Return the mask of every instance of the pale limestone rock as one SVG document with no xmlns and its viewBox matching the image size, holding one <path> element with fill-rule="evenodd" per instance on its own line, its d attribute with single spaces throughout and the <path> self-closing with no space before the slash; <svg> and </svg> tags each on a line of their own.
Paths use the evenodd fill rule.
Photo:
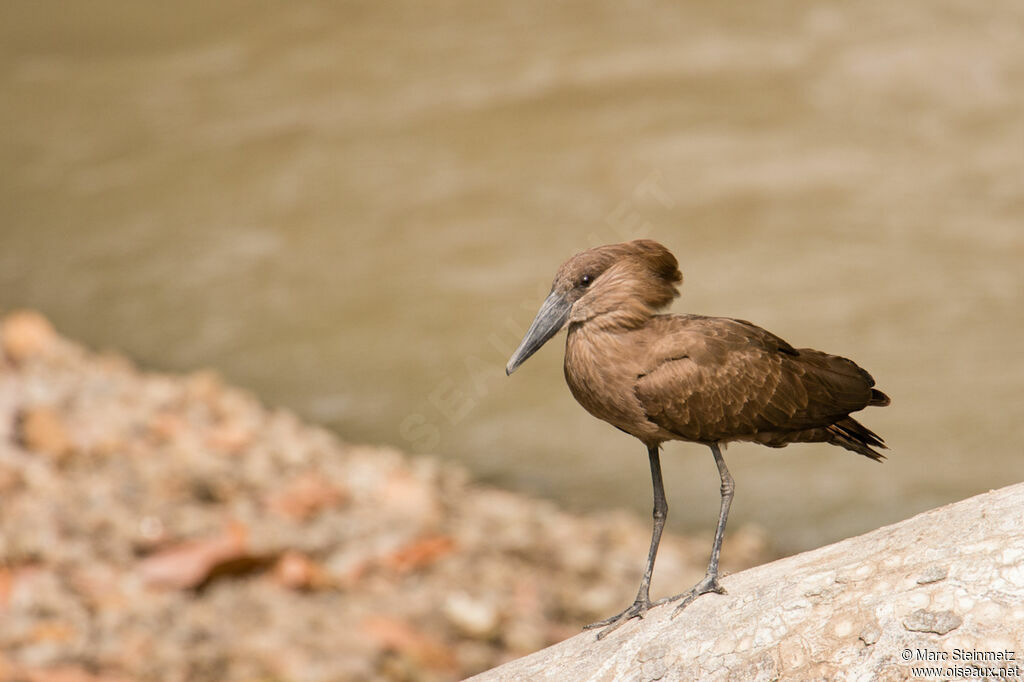
<svg viewBox="0 0 1024 682">
<path fill-rule="evenodd" d="M 1014 668 L 1011 677 L 1024 675 L 1024 558 L 1024 484 L 1018 484 L 936 509 L 852 539 L 728 576 L 722 581 L 729 594 L 703 596 L 674 619 L 672 606 L 659 607 L 599 642 L 590 631 L 472 678 L 478 682 L 500 682 L 518 680 L 832 680 L 914 680 L 912 667 L 936 665 L 957 669 L 946 676 L 978 675 L 979 670 Z"/>
</svg>

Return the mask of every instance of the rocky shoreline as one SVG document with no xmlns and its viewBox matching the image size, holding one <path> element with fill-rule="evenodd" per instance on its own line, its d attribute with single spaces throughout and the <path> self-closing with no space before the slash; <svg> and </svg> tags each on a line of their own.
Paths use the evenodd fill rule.
<svg viewBox="0 0 1024 682">
<path fill-rule="evenodd" d="M 615 612 L 632 599 L 649 540 L 649 520 L 616 510 L 593 516 L 573 516 L 546 502 L 474 484 L 464 470 L 430 457 L 411 457 L 389 448 L 349 444 L 282 409 L 271 409 L 207 371 L 182 376 L 143 371 L 118 354 L 96 354 L 57 334 L 45 317 L 20 310 L 4 317 L 0 334 L 0 681 L 206 680 L 448 680 L 462 678 L 569 637 L 584 624 Z M 655 592 L 678 590 L 702 576 L 709 539 L 665 535 L 660 552 Z M 757 528 L 731 529 L 722 560 L 727 571 L 739 570 L 772 558 Z"/>
</svg>

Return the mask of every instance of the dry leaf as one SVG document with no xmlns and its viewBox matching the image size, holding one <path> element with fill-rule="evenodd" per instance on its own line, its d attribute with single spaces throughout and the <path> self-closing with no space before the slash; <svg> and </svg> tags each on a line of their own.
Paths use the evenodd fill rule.
<svg viewBox="0 0 1024 682">
<path fill-rule="evenodd" d="M 394 651 L 408 657 L 418 664 L 437 670 L 451 670 L 455 664 L 455 657 L 452 651 L 440 641 L 417 629 L 407 622 L 391 617 L 380 615 L 366 617 L 362 623 L 363 630 L 381 649 Z"/>
<path fill-rule="evenodd" d="M 9 604 L 14 585 L 14 571 L 9 567 L 0 566 L 0 610 L 5 609 Z"/>
<path fill-rule="evenodd" d="M 270 497 L 266 503 L 269 508 L 280 515 L 293 520 L 301 521 L 310 518 L 323 509 L 339 506 L 349 499 L 346 491 L 323 480 L 321 476 L 311 472 L 297 477 L 287 484 L 284 489 Z"/>
<path fill-rule="evenodd" d="M 313 589 L 325 585 L 326 577 L 321 566 L 307 555 L 296 550 L 287 550 L 276 562 L 273 573 L 273 578 L 281 585 L 290 589 L 303 590 Z"/>
<path fill-rule="evenodd" d="M 385 567 L 398 573 L 406 573 L 421 569 L 433 563 L 454 550 L 456 542 L 448 535 L 436 535 L 418 539 L 400 548 L 383 559 L 383 563 Z"/>
<path fill-rule="evenodd" d="M 53 408 L 42 406 L 25 409 L 21 414 L 19 421 L 19 440 L 28 450 L 49 455 L 59 460 L 69 455 L 74 450 L 74 445 L 64 421 L 60 414 Z"/>
<path fill-rule="evenodd" d="M 29 682 L 130 682 L 130 678 L 108 673 L 93 673 L 84 668 L 71 665 L 63 665 L 54 667 L 21 669 L 15 679 L 20 679 Z"/>
<path fill-rule="evenodd" d="M 232 523 L 222 534 L 210 538 L 188 541 L 165 549 L 141 561 L 138 569 L 146 583 L 152 586 L 174 589 L 185 589 L 200 586 L 219 565 L 247 557 L 247 530 L 241 523 Z"/>
<path fill-rule="evenodd" d="M 9 313 L 0 324 L 0 341 L 4 353 L 15 362 L 21 362 L 31 357 L 44 354 L 53 347 L 57 339 L 57 335 L 51 323 L 38 312 L 27 310 L 20 310 Z"/>
</svg>

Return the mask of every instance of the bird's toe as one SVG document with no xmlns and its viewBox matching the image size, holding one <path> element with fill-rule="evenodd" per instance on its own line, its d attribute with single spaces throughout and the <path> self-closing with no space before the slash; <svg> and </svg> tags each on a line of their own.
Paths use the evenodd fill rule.
<svg viewBox="0 0 1024 682">
<path fill-rule="evenodd" d="M 648 599 L 637 599 L 631 606 L 615 616 L 584 626 L 584 630 L 603 628 L 597 635 L 597 639 L 602 639 L 632 618 L 643 618 L 646 612 L 655 605 Z"/>
<path fill-rule="evenodd" d="M 700 582 L 693 586 L 689 591 L 681 593 L 667 600 L 672 601 L 681 600 L 673 612 L 672 616 L 673 618 L 681 612 L 701 595 L 709 593 L 726 594 L 725 588 L 721 586 L 717 574 L 707 574 Z"/>
</svg>

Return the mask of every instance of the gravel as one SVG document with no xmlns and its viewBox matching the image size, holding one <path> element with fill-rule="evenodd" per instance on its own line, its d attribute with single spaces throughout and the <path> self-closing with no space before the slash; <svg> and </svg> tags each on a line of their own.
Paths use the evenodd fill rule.
<svg viewBox="0 0 1024 682">
<path fill-rule="evenodd" d="M 121 355 L 95 354 L 58 335 L 42 316 L 18 310 L 0 321 L 0 680 L 157 680 L 197 682 L 239 680 L 449 680 L 462 678 L 574 635 L 582 625 L 623 609 L 634 597 L 649 539 L 649 521 L 618 510 L 594 516 L 569 515 L 552 503 L 474 484 L 464 470 L 431 457 L 411 457 L 390 448 L 350 444 L 282 409 L 268 408 L 246 392 L 228 386 L 209 370 L 183 376 L 141 371 Z M 679 591 L 702 576 L 710 539 L 664 536 L 654 588 Z M 772 559 L 761 531 L 751 527 L 732 530 L 722 557 L 730 571 Z"/>
</svg>

